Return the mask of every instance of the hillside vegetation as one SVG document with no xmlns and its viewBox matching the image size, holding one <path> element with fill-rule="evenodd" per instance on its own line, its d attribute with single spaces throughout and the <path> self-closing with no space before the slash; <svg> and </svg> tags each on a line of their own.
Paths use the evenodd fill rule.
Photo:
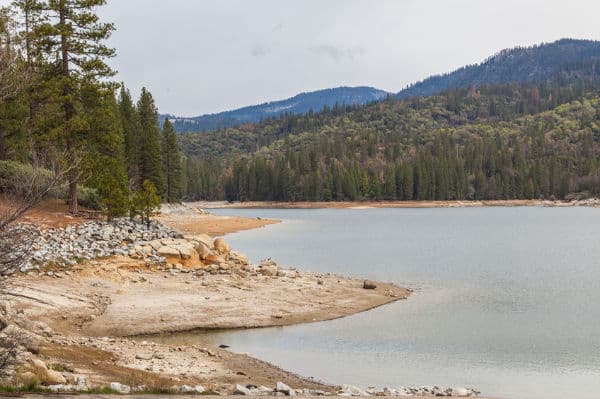
<svg viewBox="0 0 600 399">
<path fill-rule="evenodd" d="M 504 50 L 482 62 L 478 64 L 466 66 L 450 73 L 430 77 L 408 87 L 397 94 L 395 98 L 404 99 L 416 96 L 425 96 L 439 93 L 451 89 L 477 87 L 484 85 L 514 83 L 535 83 L 550 82 L 559 83 L 571 80 L 575 77 L 588 76 L 596 76 L 599 72 L 600 62 L 600 42 L 587 40 L 563 39 L 555 42 L 528 47 L 520 47 Z"/>
<path fill-rule="evenodd" d="M 409 200 L 544 198 L 564 198 L 574 194 L 585 196 L 597 194 L 599 190 L 600 93 L 598 80 L 588 77 L 565 84 L 560 83 L 529 85 L 509 84 L 448 91 L 436 96 L 397 101 L 390 100 L 362 107 L 338 107 L 316 114 L 294 116 L 287 115 L 276 120 L 209 133 L 180 135 L 180 147 L 186 153 L 184 191 L 187 199 L 272 200 L 371 200 L 386 199 Z"/>
</svg>

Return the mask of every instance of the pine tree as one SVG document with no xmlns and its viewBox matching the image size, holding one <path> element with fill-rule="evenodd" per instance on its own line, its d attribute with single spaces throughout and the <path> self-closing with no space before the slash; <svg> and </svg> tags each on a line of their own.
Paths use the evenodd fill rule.
<svg viewBox="0 0 600 399">
<path fill-rule="evenodd" d="M 112 24 L 102 23 L 95 11 L 96 7 L 104 5 L 107 0 L 49 0 L 46 5 L 46 12 L 53 23 L 47 23 L 43 29 L 45 46 L 45 55 L 49 60 L 60 54 L 60 68 L 56 69 L 53 77 L 61 92 L 60 100 L 62 107 L 61 126 L 62 134 L 71 167 L 69 178 L 70 212 L 77 213 L 78 204 L 77 189 L 80 174 L 78 166 L 80 159 L 80 152 L 85 149 L 85 135 L 78 106 L 79 92 L 82 86 L 101 88 L 104 84 L 102 80 L 115 74 L 106 63 L 106 59 L 114 56 L 115 50 L 102 43 L 109 38 L 114 28 Z"/>
<path fill-rule="evenodd" d="M 170 203 L 181 201 L 182 169 L 181 158 L 178 150 L 176 134 L 170 121 L 166 119 L 163 126 L 162 142 L 163 167 L 165 178 L 165 193 L 164 197 L 166 201 Z"/>
<path fill-rule="evenodd" d="M 122 84 L 119 96 L 119 111 L 123 133 L 124 151 L 126 163 L 126 167 L 129 181 L 129 189 L 134 192 L 141 187 L 139 171 L 140 153 L 139 154 L 140 142 L 140 133 L 139 118 L 130 93 Z"/>
<path fill-rule="evenodd" d="M 120 118 L 119 108 L 112 90 L 105 90 L 101 92 L 93 88 L 89 90 L 82 89 L 81 98 L 83 109 L 82 118 L 89 127 L 89 131 L 86 135 L 86 145 L 88 149 L 84 154 L 80 177 L 83 184 L 97 191 L 102 209 L 109 219 L 114 217 L 123 216 L 127 213 L 129 192 L 125 158 L 123 133 Z"/>
<path fill-rule="evenodd" d="M 158 119 L 157 110 L 151 93 L 145 88 L 143 88 L 137 106 L 140 133 L 139 142 L 139 162 L 138 160 L 139 181 L 143 182 L 146 180 L 150 181 L 156 189 L 157 193 L 165 193 L 164 182 L 164 177 L 162 165 L 161 149 L 160 130 L 158 124 Z"/>
<path fill-rule="evenodd" d="M 150 218 L 155 211 L 160 207 L 160 198 L 154 185 L 149 180 L 145 180 L 142 184 L 142 188 L 134 194 L 132 202 L 133 204 L 133 214 L 140 214 L 143 223 L 144 220 L 149 228 L 150 225 Z"/>
</svg>

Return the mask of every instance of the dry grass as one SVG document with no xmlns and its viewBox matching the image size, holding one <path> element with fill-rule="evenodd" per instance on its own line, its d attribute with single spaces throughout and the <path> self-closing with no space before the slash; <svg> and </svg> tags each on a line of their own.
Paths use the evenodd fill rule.
<svg viewBox="0 0 600 399">
<path fill-rule="evenodd" d="M 58 359 L 62 362 L 70 363 L 70 365 L 64 367 L 81 370 L 93 370 L 93 376 L 90 376 L 92 380 L 99 384 L 114 382 L 119 382 L 131 386 L 145 386 L 147 391 L 158 392 L 169 392 L 170 388 L 175 385 L 181 385 L 181 381 L 171 378 L 160 376 L 154 373 L 121 366 L 115 364 L 116 359 L 111 353 L 98 349 L 79 346 L 68 346 L 53 344 L 49 344 L 40 348 L 40 355 L 54 359 Z"/>
</svg>

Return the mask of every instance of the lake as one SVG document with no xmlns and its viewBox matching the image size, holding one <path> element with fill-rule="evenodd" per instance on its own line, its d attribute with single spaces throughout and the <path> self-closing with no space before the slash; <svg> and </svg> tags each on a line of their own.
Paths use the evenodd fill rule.
<svg viewBox="0 0 600 399">
<path fill-rule="evenodd" d="M 410 299 L 337 320 L 288 327 L 214 333 L 197 338 L 230 345 L 233 351 L 246 352 L 289 370 L 332 383 L 384 387 L 431 385 L 477 387 L 485 395 L 500 398 L 600 398 L 600 210 L 591 208 L 493 208 L 400 209 L 320 209 L 316 210 L 278 209 L 221 209 L 212 211 L 218 214 L 281 219 L 284 223 L 230 235 L 226 238 L 234 248 L 246 253 L 254 263 L 269 256 L 283 266 L 393 282 L 416 290 Z"/>
</svg>

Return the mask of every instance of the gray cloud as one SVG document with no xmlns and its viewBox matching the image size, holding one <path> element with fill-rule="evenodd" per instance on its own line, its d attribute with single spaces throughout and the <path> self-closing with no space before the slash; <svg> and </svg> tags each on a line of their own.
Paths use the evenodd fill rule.
<svg viewBox="0 0 600 399">
<path fill-rule="evenodd" d="M 325 44 L 318 45 L 312 46 L 311 45 L 310 50 L 314 53 L 320 55 L 324 55 L 331 58 L 336 62 L 339 62 L 347 60 L 353 60 L 357 57 L 361 56 L 365 53 L 365 49 L 359 46 L 351 47 L 347 48 L 341 47 L 337 47 L 333 45 Z"/>
<path fill-rule="evenodd" d="M 266 56 L 271 52 L 271 48 L 264 44 L 260 43 L 256 43 L 252 48 L 251 51 L 251 55 L 254 57 L 262 57 Z"/>
</svg>

